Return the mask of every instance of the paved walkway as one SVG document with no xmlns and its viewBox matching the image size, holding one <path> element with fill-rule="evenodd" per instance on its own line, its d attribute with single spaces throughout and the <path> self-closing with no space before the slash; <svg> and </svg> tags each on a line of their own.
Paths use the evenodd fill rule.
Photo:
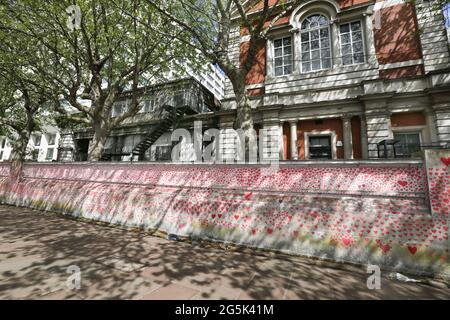
<svg viewBox="0 0 450 320">
<path fill-rule="evenodd" d="M 362 267 L 346 266 L 343 271 L 332 264 L 299 258 L 271 257 L 197 246 L 186 243 L 169 241 L 144 234 L 67 219 L 53 214 L 4 206 L 0 206 L 0 299 L 195 299 L 398 299 L 420 298 L 431 299 L 450 299 L 450 289 L 438 282 L 419 284 L 403 283 L 383 278 L 381 284 L 381 290 L 369 291 L 366 285 L 367 275 Z M 81 271 L 81 289 L 74 291 L 67 289 L 68 266 L 77 265 Z"/>
</svg>

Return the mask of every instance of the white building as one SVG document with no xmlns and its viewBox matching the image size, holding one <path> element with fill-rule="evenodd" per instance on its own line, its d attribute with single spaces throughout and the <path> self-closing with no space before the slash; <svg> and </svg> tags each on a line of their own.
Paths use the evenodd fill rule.
<svg viewBox="0 0 450 320">
<path fill-rule="evenodd" d="M 46 162 L 50 162 L 58 160 L 58 151 L 60 136 L 58 128 L 50 126 L 44 128 L 43 132 L 36 132 L 32 134 L 29 142 L 27 148 L 27 153 L 26 160 L 29 161 Z M 12 147 L 10 141 L 5 137 L 0 137 L 0 162 L 10 161 L 12 154 Z"/>
</svg>

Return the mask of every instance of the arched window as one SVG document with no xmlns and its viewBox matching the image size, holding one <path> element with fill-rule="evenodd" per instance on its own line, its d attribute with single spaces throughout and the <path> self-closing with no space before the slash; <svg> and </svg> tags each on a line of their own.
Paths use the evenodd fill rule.
<svg viewBox="0 0 450 320">
<path fill-rule="evenodd" d="M 303 21 L 301 25 L 301 52 L 302 72 L 307 72 L 327 69 L 331 67 L 331 52 L 330 29 L 329 19 L 320 14 L 316 14 L 310 16 Z"/>
</svg>

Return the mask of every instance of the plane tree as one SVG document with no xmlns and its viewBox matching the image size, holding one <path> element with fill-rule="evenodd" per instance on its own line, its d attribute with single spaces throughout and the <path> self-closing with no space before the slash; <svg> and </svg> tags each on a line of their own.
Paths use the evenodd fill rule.
<svg viewBox="0 0 450 320">
<path fill-rule="evenodd" d="M 153 7 L 140 0 L 79 0 L 75 2 L 67 0 L 50 1 L 42 0 L 18 0 L 3 3 L 0 7 L 0 29 L 8 32 L 9 37 L 25 37 L 35 45 L 26 48 L 27 66 L 39 79 L 39 84 L 43 89 L 52 88 L 52 92 L 48 96 L 55 109 L 69 119 L 83 122 L 91 129 L 93 137 L 89 146 L 89 161 L 100 161 L 107 138 L 111 131 L 139 112 L 141 105 L 142 90 L 139 94 L 137 89 L 156 82 L 163 78 L 178 59 L 194 56 L 193 49 L 180 44 L 191 35 L 182 28 L 178 28 L 166 17 L 162 15 Z M 131 92 L 130 102 L 126 110 L 117 115 L 112 112 L 115 101 L 125 91 Z M 137 21 L 144 21 L 155 28 L 150 29 Z M 182 64 L 175 65 L 182 69 Z"/>
</svg>

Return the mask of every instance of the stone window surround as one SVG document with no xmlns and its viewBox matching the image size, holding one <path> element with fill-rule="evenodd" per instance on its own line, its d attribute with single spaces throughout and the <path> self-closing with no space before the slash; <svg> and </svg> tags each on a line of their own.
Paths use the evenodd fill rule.
<svg viewBox="0 0 450 320">
<path fill-rule="evenodd" d="M 326 131 L 322 131 L 306 132 L 304 134 L 304 142 L 305 160 L 309 160 L 309 139 L 310 137 L 319 136 L 330 136 L 331 138 L 332 160 L 337 160 L 337 135 L 335 131 L 329 130 L 324 130 Z"/>
<path fill-rule="evenodd" d="M 270 33 L 267 37 L 266 52 L 267 70 L 266 83 L 295 80 L 312 77 L 324 76 L 372 68 L 378 68 L 378 64 L 375 53 L 373 33 L 368 31 L 372 29 L 371 10 L 354 12 L 337 17 L 338 12 L 334 12 L 329 9 L 323 9 L 321 5 L 317 5 L 312 9 L 306 10 L 299 13 L 293 13 L 297 17 L 292 17 L 289 25 L 277 28 Z M 303 73 L 301 71 L 299 58 L 301 57 L 300 38 L 300 28 L 296 26 L 301 23 L 294 22 L 299 16 L 300 22 L 309 16 L 315 14 L 323 14 L 330 20 L 332 67 L 328 69 Z M 363 35 L 363 48 L 365 56 L 365 62 L 360 64 L 344 65 L 337 61 L 341 54 L 339 25 L 353 22 L 360 21 L 362 26 L 361 30 Z M 275 76 L 274 67 L 274 50 L 273 41 L 278 38 L 290 36 L 291 34 L 294 49 L 293 56 L 294 61 L 292 74 L 281 76 Z"/>
</svg>

